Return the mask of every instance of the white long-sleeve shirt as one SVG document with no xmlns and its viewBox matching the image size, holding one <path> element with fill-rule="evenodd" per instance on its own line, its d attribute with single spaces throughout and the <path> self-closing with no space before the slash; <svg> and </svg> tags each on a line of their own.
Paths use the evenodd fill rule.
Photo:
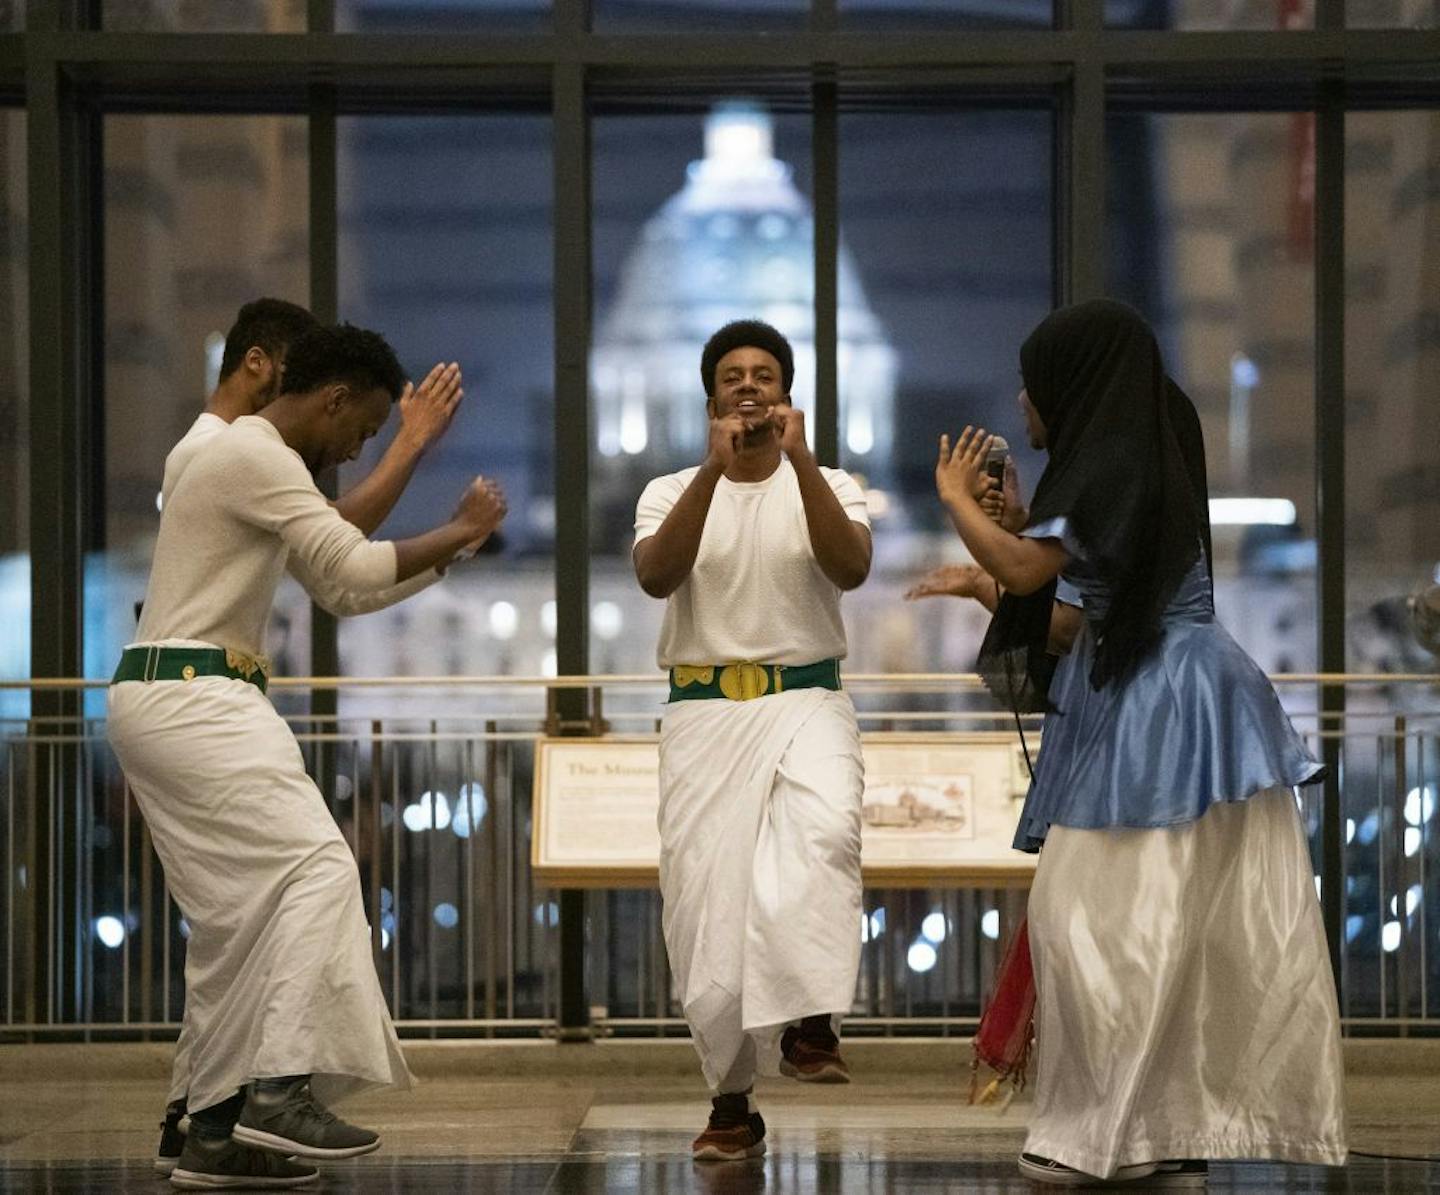
<svg viewBox="0 0 1440 1195">
<path fill-rule="evenodd" d="M 388 607 L 425 589 L 437 582 L 442 575 L 432 568 L 408 580 L 376 592 L 362 593 L 332 584 L 312 571 L 298 557 L 290 556 L 287 560 L 287 569 L 320 607 L 339 618 L 368 613 Z M 219 416 L 209 412 L 202 412 L 166 457 L 162 487 L 162 511 L 168 504 L 180 478 L 202 449 L 217 436 L 229 430 L 231 424 Z"/>
<path fill-rule="evenodd" d="M 208 438 L 179 471 L 171 492 L 162 503 L 161 525 L 136 642 L 144 643 L 180 639 L 206 642 L 260 655 L 277 584 L 288 560 L 297 574 L 310 576 L 319 592 L 349 594 L 361 600 L 396 590 L 397 563 L 393 542 L 372 542 L 338 514 L 317 488 L 305 463 L 267 419 L 246 415 Z"/>
</svg>

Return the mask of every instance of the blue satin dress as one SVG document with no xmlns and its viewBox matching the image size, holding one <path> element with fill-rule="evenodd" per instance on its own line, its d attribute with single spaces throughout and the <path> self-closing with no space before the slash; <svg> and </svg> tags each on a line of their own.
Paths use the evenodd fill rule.
<svg viewBox="0 0 1440 1195">
<path fill-rule="evenodd" d="M 1161 644 L 1123 681 L 1095 690 L 1090 683 L 1096 629 L 1108 605 L 1109 591 L 1086 561 L 1063 516 L 1024 530 L 1025 537 L 1059 539 L 1071 555 L 1057 596 L 1071 601 L 1078 590 L 1086 620 L 1070 652 L 1060 659 L 1049 693 L 1055 710 L 1046 716 L 1035 774 L 1013 843 L 1018 850 L 1036 852 L 1051 825 L 1085 829 L 1167 827 L 1195 821 L 1215 803 L 1241 801 L 1267 789 L 1317 782 L 1324 773 L 1293 728 L 1266 676 L 1216 620 L 1205 560 L 1197 560 L 1164 614 Z"/>
</svg>

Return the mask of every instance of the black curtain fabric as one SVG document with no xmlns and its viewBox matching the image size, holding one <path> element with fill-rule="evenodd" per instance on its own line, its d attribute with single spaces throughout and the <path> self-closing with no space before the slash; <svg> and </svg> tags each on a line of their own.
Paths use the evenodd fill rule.
<svg viewBox="0 0 1440 1195">
<path fill-rule="evenodd" d="M 1193 403 L 1165 373 L 1155 336 L 1138 312 L 1116 301 L 1094 300 L 1055 311 L 1034 330 L 1021 348 L 1021 372 L 1030 400 L 1045 423 L 1049 462 L 1036 488 L 1029 526 L 1064 515 L 1093 568 L 1111 592 L 1111 605 L 1095 630 L 1097 643 L 1090 681 L 1096 689 L 1123 677 L 1159 642 L 1161 616 L 1203 547 L 1208 561 L 1210 544 L 1203 438 Z M 1050 709 L 1047 694 L 1055 660 L 1045 652 L 1055 584 L 1027 596 L 1004 595 L 988 631 L 977 667 L 990 689 L 1009 706 L 1023 712 Z"/>
</svg>

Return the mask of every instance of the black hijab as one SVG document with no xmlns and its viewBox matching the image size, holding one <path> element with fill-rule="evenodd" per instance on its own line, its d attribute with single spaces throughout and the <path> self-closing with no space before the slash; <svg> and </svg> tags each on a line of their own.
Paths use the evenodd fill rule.
<svg viewBox="0 0 1440 1195">
<path fill-rule="evenodd" d="M 1161 616 L 1203 548 L 1209 562 L 1210 544 L 1203 438 L 1193 403 L 1165 373 L 1153 332 L 1135 310 L 1112 300 L 1094 300 L 1055 311 L 1030 334 L 1021 349 L 1021 372 L 1030 400 L 1045 423 L 1049 462 L 1037 486 L 1028 526 L 1062 515 L 1111 594 L 1111 604 L 1099 624 L 1091 684 L 1097 689 L 1126 675 L 1159 641 Z M 987 633 L 977 667 L 993 693 L 1019 712 L 1050 709 L 1047 694 L 1056 659 L 1046 652 L 1055 582 L 1032 595 L 1004 595 Z"/>
</svg>

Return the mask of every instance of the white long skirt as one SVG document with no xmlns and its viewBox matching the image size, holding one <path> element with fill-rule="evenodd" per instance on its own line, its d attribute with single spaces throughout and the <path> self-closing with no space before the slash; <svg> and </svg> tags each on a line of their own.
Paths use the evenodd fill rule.
<svg viewBox="0 0 1440 1195">
<path fill-rule="evenodd" d="M 1090 1174 L 1109 1177 L 1119 1166 L 1179 1158 L 1259 1158 L 1338 1165 L 1346 1158 L 1343 1071 L 1336 997 L 1309 854 L 1292 792 L 1275 788 L 1239 803 L 1212 806 L 1198 822 L 1156 830 L 1079 830 L 1053 826 L 1042 850 L 1029 904 L 1029 935 L 1037 976 L 1035 1105 L 1025 1149 Z"/>
<path fill-rule="evenodd" d="M 779 1035 L 785 1025 L 808 1015 L 845 1013 L 853 1003 L 859 960 L 861 802 L 863 793 L 863 763 L 854 707 L 846 693 L 807 688 L 737 703 L 718 699 L 674 703 L 663 715 L 660 749 L 660 873 L 664 933 L 672 972 L 706 1080 L 712 1088 L 742 1089 L 746 1071 L 777 1073 Z"/>
<path fill-rule="evenodd" d="M 327 1104 L 371 1086 L 409 1086 L 410 1078 L 378 983 L 355 860 L 304 766 L 296 739 L 262 693 L 249 684 L 216 676 L 189 681 L 124 682 L 109 689 L 110 739 L 148 825 L 172 892 L 191 929 L 186 954 L 186 1024 L 171 1098 L 187 1093 L 190 1109 L 204 1108 L 226 1098 L 252 1079 L 313 1072 L 314 1093 Z"/>
</svg>

